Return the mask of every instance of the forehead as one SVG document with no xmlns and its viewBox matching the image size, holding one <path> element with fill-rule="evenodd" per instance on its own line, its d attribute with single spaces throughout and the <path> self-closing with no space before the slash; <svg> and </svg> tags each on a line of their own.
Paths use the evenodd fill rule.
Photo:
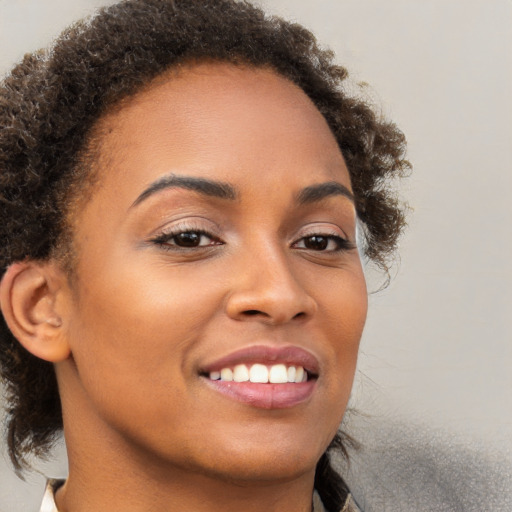
<svg viewBox="0 0 512 512">
<path fill-rule="evenodd" d="M 189 66 L 160 77 L 144 90 L 126 101 L 114 112 L 100 121 L 102 134 L 101 155 L 108 165 L 104 166 L 104 178 L 136 180 L 141 187 L 163 174 L 186 167 L 189 172 L 195 168 L 202 176 L 217 178 L 220 171 L 226 174 L 223 179 L 248 177 L 256 166 L 259 179 L 275 179 L 287 169 L 309 165 L 309 182 L 320 172 L 318 179 L 325 179 L 326 170 L 334 178 L 349 180 L 348 176 L 339 176 L 347 172 L 340 150 L 324 118 L 304 92 L 294 84 L 269 69 L 250 68 L 221 63 L 209 63 Z M 128 175 L 133 168 L 134 157 L 137 161 L 138 176 Z"/>
</svg>

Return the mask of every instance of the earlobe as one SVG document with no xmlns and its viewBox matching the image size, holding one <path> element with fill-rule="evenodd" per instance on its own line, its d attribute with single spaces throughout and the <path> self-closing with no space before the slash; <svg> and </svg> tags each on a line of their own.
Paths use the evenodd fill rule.
<svg viewBox="0 0 512 512">
<path fill-rule="evenodd" d="M 68 358 L 70 353 L 69 346 L 64 331 L 62 313 L 59 300 L 62 289 L 63 275 L 50 263 L 44 263 L 32 261 L 14 263 L 7 270 L 0 284 L 0 305 L 2 313 L 9 328 L 13 334 L 24 347 L 35 356 L 51 362 L 58 362 Z"/>
</svg>

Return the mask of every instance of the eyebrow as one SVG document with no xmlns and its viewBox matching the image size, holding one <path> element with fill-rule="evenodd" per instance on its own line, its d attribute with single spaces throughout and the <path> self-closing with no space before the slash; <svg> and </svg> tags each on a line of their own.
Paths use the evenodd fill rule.
<svg viewBox="0 0 512 512">
<path fill-rule="evenodd" d="M 317 202 L 331 196 L 344 196 L 354 203 L 355 199 L 353 193 L 345 186 L 338 182 L 330 181 L 323 183 L 309 186 L 303 189 L 299 194 L 297 198 L 298 203 L 302 205 Z"/>
<path fill-rule="evenodd" d="M 229 184 L 222 182 L 203 178 L 199 178 L 187 176 L 181 176 L 172 174 L 163 177 L 154 182 L 140 194 L 130 207 L 133 207 L 139 204 L 152 195 L 165 189 L 172 188 L 180 188 L 197 192 L 207 196 L 216 197 L 221 199 L 234 200 L 238 197 L 236 190 Z"/>
</svg>

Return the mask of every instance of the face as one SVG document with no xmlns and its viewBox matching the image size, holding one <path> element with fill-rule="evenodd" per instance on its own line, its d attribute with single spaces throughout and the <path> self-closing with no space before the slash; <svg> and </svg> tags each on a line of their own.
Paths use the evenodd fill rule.
<svg viewBox="0 0 512 512">
<path fill-rule="evenodd" d="M 186 69 L 170 79 L 162 79 L 101 121 L 103 135 L 98 182 L 90 200 L 75 219 L 76 276 L 66 328 L 73 361 L 75 386 L 66 391 L 68 373 L 58 370 L 62 392 L 71 393 L 101 429 L 100 433 L 176 468 L 236 479 L 268 479 L 310 472 L 336 432 L 349 397 L 366 310 L 366 289 L 355 241 L 356 218 L 347 166 L 323 117 L 300 89 L 271 71 L 240 68 L 222 64 L 205 64 Z"/>
</svg>

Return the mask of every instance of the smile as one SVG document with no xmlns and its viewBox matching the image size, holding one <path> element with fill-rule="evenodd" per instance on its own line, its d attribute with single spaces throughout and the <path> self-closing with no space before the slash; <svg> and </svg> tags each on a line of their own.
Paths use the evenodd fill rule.
<svg viewBox="0 0 512 512">
<path fill-rule="evenodd" d="M 254 364 L 250 365 L 242 364 L 238 364 L 232 368 L 228 367 L 223 368 L 219 371 L 213 371 L 209 373 L 209 379 L 216 381 L 236 382 L 239 383 L 243 382 L 280 384 L 289 383 L 300 383 L 308 381 L 308 374 L 302 366 L 280 364 L 276 364 L 269 366 L 261 364 Z"/>
<path fill-rule="evenodd" d="M 267 409 L 282 409 L 296 406 L 309 400 L 317 386 L 319 366 L 317 359 L 310 353 L 297 347 L 288 346 L 284 347 L 252 346 L 233 353 L 203 368 L 200 375 L 210 388 L 230 399 L 258 408 Z"/>
</svg>

